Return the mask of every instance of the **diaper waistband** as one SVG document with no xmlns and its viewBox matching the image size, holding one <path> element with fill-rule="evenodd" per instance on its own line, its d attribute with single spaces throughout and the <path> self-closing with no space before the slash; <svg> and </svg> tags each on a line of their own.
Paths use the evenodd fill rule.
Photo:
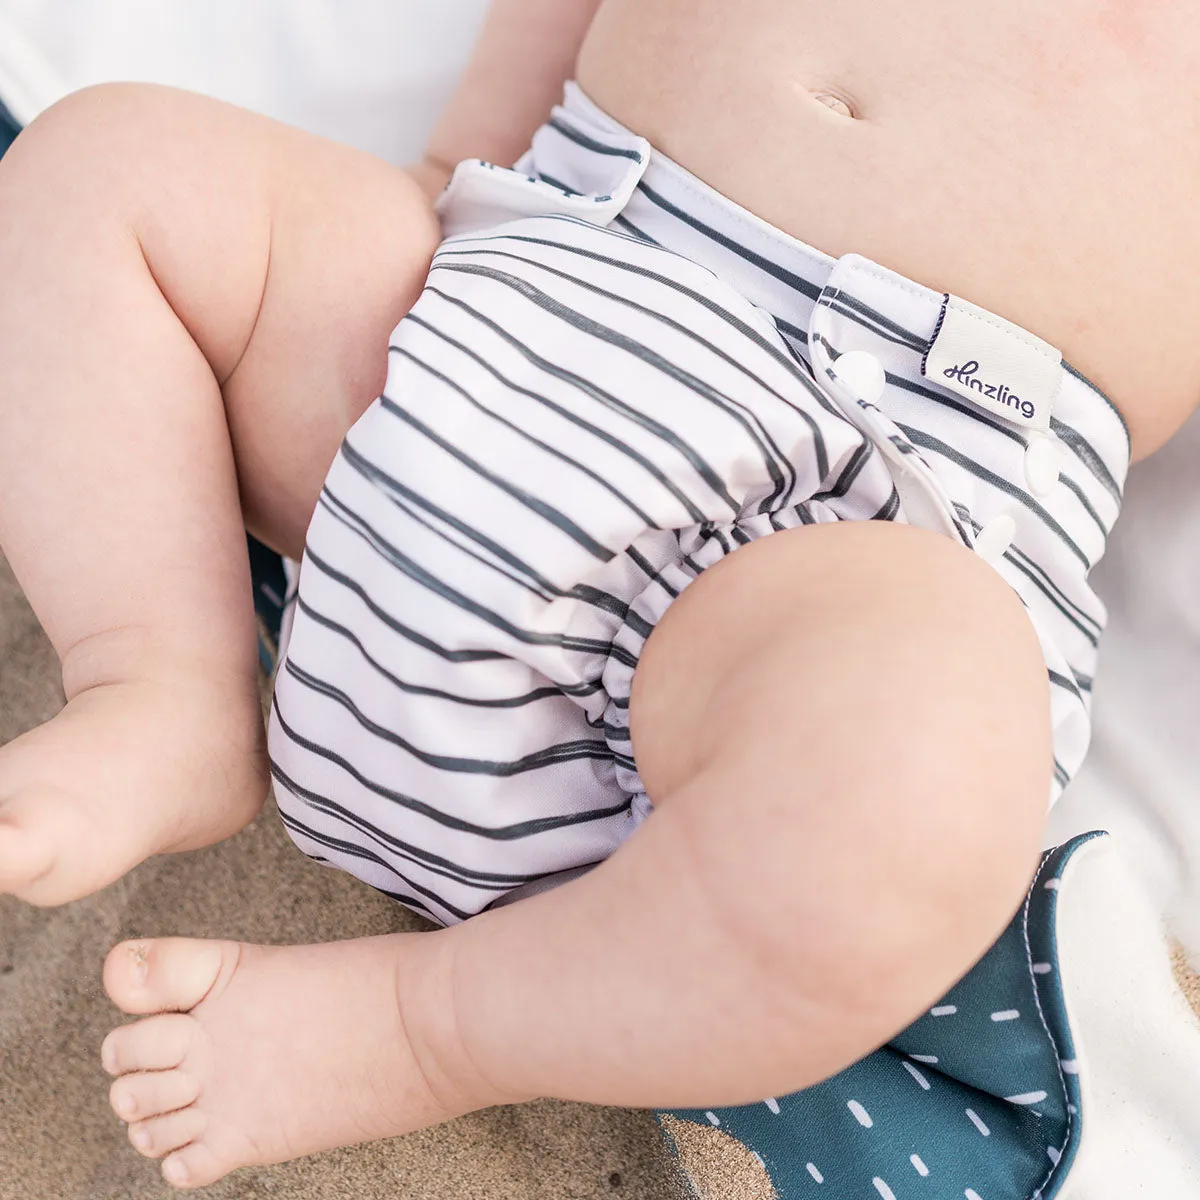
<svg viewBox="0 0 1200 1200">
<path fill-rule="evenodd" d="M 1101 514 L 1106 533 L 1117 513 L 1130 459 L 1129 433 L 1122 416 L 1106 395 L 1035 336 L 960 299 L 933 290 L 854 253 L 835 258 L 770 224 L 716 191 L 604 112 L 576 84 L 568 83 L 564 99 L 512 172 L 483 163 L 463 163 L 440 205 L 448 237 L 529 215 L 559 214 L 610 227 L 658 243 L 707 267 L 772 317 L 783 337 L 808 361 L 821 357 L 822 348 L 842 353 L 855 348 L 856 331 L 866 327 L 893 348 L 912 369 L 896 374 L 888 363 L 889 380 L 905 374 L 926 407 L 930 399 L 1026 442 L 1034 431 L 1052 434 L 1112 498 L 1113 512 Z M 906 408 L 903 385 L 880 405 L 894 421 L 904 424 Z M 985 352 L 999 357 L 993 376 L 971 356 L 975 333 L 983 336 Z M 1031 403 L 1021 394 L 1026 386 L 1037 395 L 1037 414 L 1025 417 Z"/>
</svg>

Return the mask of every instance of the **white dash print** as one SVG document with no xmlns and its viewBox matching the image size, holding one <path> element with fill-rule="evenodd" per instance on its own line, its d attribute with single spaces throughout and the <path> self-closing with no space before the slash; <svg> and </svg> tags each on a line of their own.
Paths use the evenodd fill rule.
<svg viewBox="0 0 1200 1200">
<path fill-rule="evenodd" d="M 924 1090 L 930 1090 L 931 1085 L 925 1076 L 914 1066 L 910 1063 L 904 1061 L 902 1065 L 904 1068 L 920 1086 Z"/>
<path fill-rule="evenodd" d="M 817 1184 L 824 1184 L 824 1178 L 822 1174 L 811 1161 L 806 1166 L 807 1171 Z"/>
<path fill-rule="evenodd" d="M 713 1126 L 720 1126 L 721 1122 L 717 1115 L 711 1111 L 706 1111 L 706 1117 Z"/>
<path fill-rule="evenodd" d="M 872 1181 L 875 1188 L 882 1200 L 896 1200 L 895 1194 L 890 1188 L 885 1181 L 876 1176 Z"/>
<path fill-rule="evenodd" d="M 1041 1102 L 1047 1098 L 1047 1093 L 1043 1091 L 1032 1092 L 1014 1095 L 1005 1098 L 1007 1102 L 1024 1106 L 1036 1104 Z"/>
<path fill-rule="evenodd" d="M 766 1170 L 766 1164 L 762 1156 L 755 1151 L 751 1151 L 752 1155 L 760 1167 Z"/>
<path fill-rule="evenodd" d="M 957 1013 L 957 1007 L 953 1005 L 946 1005 L 933 1008 L 930 1014 L 935 1017 L 939 1017 L 953 1015 Z"/>
<path fill-rule="evenodd" d="M 915 1061 L 925 1064 L 936 1065 L 939 1061 L 938 1057 L 933 1055 L 926 1055 L 912 1054 L 908 1056 Z"/>
<path fill-rule="evenodd" d="M 1046 881 L 1044 885 L 1045 890 L 1051 891 L 1055 891 L 1059 890 L 1060 884 L 1060 880 L 1057 878 L 1053 878 Z"/>
<path fill-rule="evenodd" d="M 1064 1074 L 1073 1075 L 1077 1075 L 1079 1071 L 1077 1060 L 1060 1060 L 1060 1066 Z"/>
<path fill-rule="evenodd" d="M 991 1020 L 998 1023 L 1020 1019 L 1020 1011 L 1015 1009 L 1011 1009 L 991 1013 Z"/>
<path fill-rule="evenodd" d="M 1042 975 L 1048 974 L 1052 972 L 1052 964 L 1046 962 L 1034 963 L 1032 969 L 1035 974 Z"/>
<path fill-rule="evenodd" d="M 911 1163 L 919 1175 L 923 1178 L 929 1176 L 929 1169 L 920 1157 L 914 1153 L 910 1158 Z"/>
<path fill-rule="evenodd" d="M 861 1126 L 870 1129 L 873 1125 L 873 1121 L 869 1114 L 861 1103 L 855 1100 L 848 1101 L 847 1106 Z"/>
<path fill-rule="evenodd" d="M 775 1115 L 780 1115 L 780 1107 L 778 1101 L 773 1098 L 769 1098 L 763 1101 L 770 1112 Z"/>
<path fill-rule="evenodd" d="M 990 1131 L 988 1127 L 978 1115 L 973 1110 L 968 1108 L 966 1111 L 967 1116 L 979 1132 L 985 1137 L 990 1136 Z"/>
<path fill-rule="evenodd" d="M 1047 1152 L 1049 1159 L 1054 1166 L 1057 1166 L 1061 1160 L 1062 1155 L 1060 1150 L 1053 1147 L 1048 1147 Z"/>
<path fill-rule="evenodd" d="M 982 1200 L 978 1193 L 971 1188 L 967 1188 L 964 1194 L 965 1196 L 965 1200 Z"/>
</svg>

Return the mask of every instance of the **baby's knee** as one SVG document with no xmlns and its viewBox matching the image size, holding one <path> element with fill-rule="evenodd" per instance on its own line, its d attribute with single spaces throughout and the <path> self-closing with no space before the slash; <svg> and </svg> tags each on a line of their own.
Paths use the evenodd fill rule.
<svg viewBox="0 0 1200 1200">
<path fill-rule="evenodd" d="M 16 161 L 71 149 L 86 156 L 97 141 L 111 135 L 113 130 L 127 128 L 130 121 L 140 121 L 151 106 L 154 93 L 161 91 L 148 85 L 124 83 L 104 83 L 86 87 L 70 93 L 46 109 L 25 128 L 14 145 L 21 147 Z"/>
<path fill-rule="evenodd" d="M 702 769 L 677 795 L 651 793 L 661 813 L 688 804 L 714 879 L 720 878 L 723 913 L 799 995 L 819 979 L 818 1000 L 833 1010 L 865 1012 L 879 1037 L 889 1036 L 940 995 L 984 953 L 1018 909 L 1036 866 L 1053 765 L 1047 670 L 1028 618 L 999 575 L 948 540 L 910 529 L 866 523 L 779 534 L 728 559 L 727 584 L 739 577 L 760 620 L 736 625 L 717 608 L 723 598 L 701 578 L 679 602 L 676 622 L 664 620 L 634 722 L 644 778 L 658 740 L 704 749 L 675 774 Z M 706 629 L 719 628 L 736 651 L 707 678 L 692 665 L 692 690 L 675 706 L 665 679 L 683 668 Z M 653 781 L 669 777 L 659 753 Z"/>
<path fill-rule="evenodd" d="M 101 207 L 112 192 L 129 193 L 131 186 L 146 186 L 136 168 L 146 162 L 155 138 L 150 128 L 168 90 L 139 84 L 100 84 L 69 94 L 38 116 L 16 139 L 0 166 L 0 210 L 5 214 L 1 224 L 20 219 L 22 208 L 31 216 L 62 203 L 85 199 L 91 207 Z"/>
</svg>

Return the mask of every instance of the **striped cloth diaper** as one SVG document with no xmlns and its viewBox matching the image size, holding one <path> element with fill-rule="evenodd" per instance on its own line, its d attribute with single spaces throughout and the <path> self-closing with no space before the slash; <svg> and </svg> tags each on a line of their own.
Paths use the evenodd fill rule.
<svg viewBox="0 0 1200 1200">
<path fill-rule="evenodd" d="M 956 297 L 933 292 L 854 253 L 834 260 L 740 209 L 618 125 L 573 87 L 515 170 L 464 162 L 439 205 L 447 238 L 434 259 L 426 290 L 392 335 L 386 391 L 349 433 L 329 474 L 309 531 L 290 639 L 277 678 L 269 739 L 279 807 L 294 840 L 313 858 L 347 870 L 433 920 L 446 924 L 567 879 L 611 855 L 651 810 L 629 739 L 629 691 L 644 643 L 672 601 L 701 573 L 739 547 L 783 529 L 842 520 L 895 520 L 935 529 L 990 560 L 1023 602 L 1043 648 L 1051 692 L 1056 796 L 1078 768 L 1089 740 L 1090 691 L 1104 609 L 1086 581 L 1117 516 L 1129 453 L 1127 430 L 1113 405 L 1042 340 Z"/>
</svg>

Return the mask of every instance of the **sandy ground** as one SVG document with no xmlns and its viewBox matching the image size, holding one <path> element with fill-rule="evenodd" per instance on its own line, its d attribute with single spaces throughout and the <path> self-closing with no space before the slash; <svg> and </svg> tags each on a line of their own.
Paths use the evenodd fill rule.
<svg viewBox="0 0 1200 1200">
<path fill-rule="evenodd" d="M 167 934 L 228 937 L 268 943 L 324 941 L 415 927 L 405 912 L 345 875 L 317 868 L 294 850 L 270 809 L 242 836 L 209 851 L 151 861 L 95 898 L 57 910 L 37 912 L 0 896 L 0 1200 L 159 1200 L 173 1194 L 158 1180 L 157 1167 L 134 1154 L 106 1103 L 107 1081 L 97 1062 L 100 1041 L 119 1015 L 101 992 L 98 973 L 107 948 L 125 937 Z M 208 1200 L 631 1200 L 678 1200 L 682 1193 L 653 1120 L 647 1113 L 542 1102 L 476 1115 L 408 1137 L 272 1168 L 242 1171 L 201 1194 Z M 53 715 L 61 703 L 55 656 L 0 559 L 0 744 Z"/>
</svg>

